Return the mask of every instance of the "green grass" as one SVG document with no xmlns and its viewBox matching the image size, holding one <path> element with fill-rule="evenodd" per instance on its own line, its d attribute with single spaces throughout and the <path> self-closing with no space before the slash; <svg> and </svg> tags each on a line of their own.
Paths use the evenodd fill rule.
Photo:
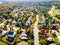
<svg viewBox="0 0 60 45">
<path fill-rule="evenodd" d="M 56 16 L 57 15 L 54 11 L 53 14 L 53 16 Z"/>
<path fill-rule="evenodd" d="M 10 44 L 13 43 L 8 41 L 7 40 L 7 36 L 9 35 L 4 35 L 6 36 L 2 37 L 2 40 Z"/>
<path fill-rule="evenodd" d="M 33 43 L 34 45 L 34 41 L 32 40 L 28 40 L 28 44 L 32 45 Z"/>
<path fill-rule="evenodd" d="M 58 43 L 58 38 L 56 37 L 53 39 L 55 40 L 55 44 L 57 45 Z"/>
<path fill-rule="evenodd" d="M 0 40 L 0 45 L 7 45 L 7 44 L 1 41 Z"/>
<path fill-rule="evenodd" d="M 17 34 L 14 40 L 17 40 L 15 41 L 20 42 L 21 41 L 20 36 L 20 34 Z"/>
</svg>

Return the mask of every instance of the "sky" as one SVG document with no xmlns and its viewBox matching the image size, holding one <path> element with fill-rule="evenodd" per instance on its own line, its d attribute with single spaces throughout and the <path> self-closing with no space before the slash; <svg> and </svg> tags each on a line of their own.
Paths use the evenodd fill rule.
<svg viewBox="0 0 60 45">
<path fill-rule="evenodd" d="M 0 0 L 1 1 L 60 1 L 60 0 Z"/>
</svg>

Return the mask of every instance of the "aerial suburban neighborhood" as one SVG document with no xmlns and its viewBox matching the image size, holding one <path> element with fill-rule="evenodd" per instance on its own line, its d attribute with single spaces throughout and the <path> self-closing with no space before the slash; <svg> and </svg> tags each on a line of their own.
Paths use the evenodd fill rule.
<svg viewBox="0 0 60 45">
<path fill-rule="evenodd" d="M 38 1 L 34 0 L 36 1 L 30 1 L 32 0 L 28 1 L 17 1 L 19 0 L 15 1 L 11 0 L 13 1 L 2 0 L 4 1 L 0 1 L 0 45 L 60 45 L 60 1 L 59 0 L 53 1 L 54 0 L 48 1 Z"/>
</svg>

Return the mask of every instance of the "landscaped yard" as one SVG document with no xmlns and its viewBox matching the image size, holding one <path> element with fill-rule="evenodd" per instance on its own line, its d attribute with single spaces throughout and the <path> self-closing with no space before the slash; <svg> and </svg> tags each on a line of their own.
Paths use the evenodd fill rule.
<svg viewBox="0 0 60 45">
<path fill-rule="evenodd" d="M 54 39 L 56 45 L 58 44 L 58 38 L 56 36 Z"/>
<path fill-rule="evenodd" d="M 0 45 L 7 45 L 7 44 L 1 41 L 0 40 Z"/>
</svg>

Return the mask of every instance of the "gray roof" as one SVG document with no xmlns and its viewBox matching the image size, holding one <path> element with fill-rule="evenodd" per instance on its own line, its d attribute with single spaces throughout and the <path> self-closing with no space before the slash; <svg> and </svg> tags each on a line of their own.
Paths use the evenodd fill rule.
<svg viewBox="0 0 60 45">
<path fill-rule="evenodd" d="M 13 38 L 16 34 L 15 30 L 13 33 L 13 35 L 8 35 L 8 36 Z"/>
<path fill-rule="evenodd" d="M 7 32 L 8 31 L 2 30 L 1 36 L 4 36 Z"/>
</svg>

